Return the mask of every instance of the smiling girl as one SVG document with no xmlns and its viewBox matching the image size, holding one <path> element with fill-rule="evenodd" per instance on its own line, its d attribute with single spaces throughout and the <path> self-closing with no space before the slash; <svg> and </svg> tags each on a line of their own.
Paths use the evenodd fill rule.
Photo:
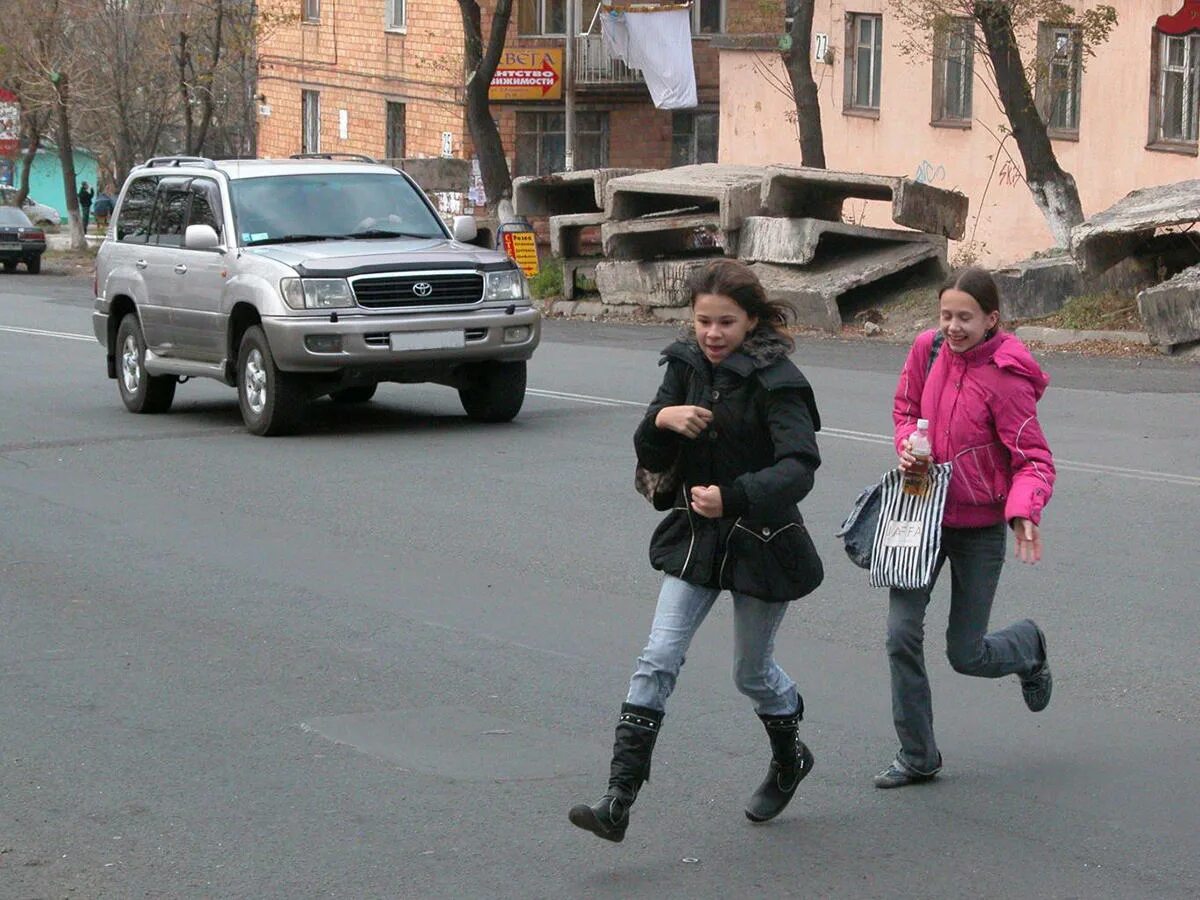
<svg viewBox="0 0 1200 900">
<path fill-rule="evenodd" d="M 983 269 L 969 268 L 952 275 L 939 292 L 940 329 L 945 341 L 939 350 L 934 345 L 937 329 L 920 335 L 911 348 L 897 386 L 892 413 L 900 468 L 907 470 L 915 462 L 909 446 L 918 418 L 928 419 L 934 461 L 954 463 L 943 516 L 940 554 L 931 584 L 919 590 L 891 589 L 887 633 L 893 716 L 901 747 L 892 763 L 874 778 L 877 788 L 894 788 L 930 780 L 938 774 L 943 763 L 933 735 L 931 694 L 923 654 L 924 617 L 932 589 L 944 563 L 949 560 L 952 580 L 947 645 L 948 660 L 958 673 L 989 678 L 1018 674 L 1026 706 L 1035 713 L 1049 704 L 1052 682 L 1043 631 L 1029 618 L 992 633 L 986 633 L 1005 552 L 1007 527 L 1013 531 L 1018 559 L 1031 564 L 1042 558 L 1041 514 L 1053 491 L 1055 464 L 1035 412 L 1049 381 L 1020 339 L 1000 330 L 999 295 L 994 279 Z"/>
<path fill-rule="evenodd" d="M 655 497 L 655 507 L 670 511 L 651 537 L 650 564 L 664 575 L 648 642 L 638 660 L 616 728 L 608 791 L 595 803 L 575 805 L 568 815 L 573 824 L 611 842 L 624 839 L 631 805 L 648 776 L 654 744 L 690 642 L 723 589 L 732 592 L 736 686 L 753 702 L 773 750 L 766 779 L 750 799 L 744 815 L 758 823 L 780 814 L 814 762 L 798 734 L 804 706 L 795 683 L 773 658 L 774 640 L 789 602 L 813 590 L 822 581 L 821 565 L 796 505 L 812 488 L 820 460 L 815 435 L 820 421 L 811 387 L 788 356 L 794 345 L 784 326 L 786 308 L 770 302 L 752 270 L 737 261 L 721 260 L 700 269 L 691 284 L 691 333 L 663 350 L 664 378 L 633 439 L 640 467 L 653 473 L 674 472 L 679 486 Z"/>
</svg>

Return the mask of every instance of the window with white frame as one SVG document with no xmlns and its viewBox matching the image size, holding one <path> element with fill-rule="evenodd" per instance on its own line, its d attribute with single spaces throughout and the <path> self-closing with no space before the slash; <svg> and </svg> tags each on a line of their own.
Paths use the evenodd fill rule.
<svg viewBox="0 0 1200 900">
<path fill-rule="evenodd" d="M 969 125 L 972 117 L 973 62 L 974 54 L 974 20 L 967 18 L 955 18 L 934 35 L 933 110 L 933 123 L 960 126 Z"/>
<path fill-rule="evenodd" d="M 308 90 L 302 90 L 302 120 L 301 153 L 320 153 L 320 95 L 318 91 Z"/>
<path fill-rule="evenodd" d="M 516 115 L 515 175 L 546 175 L 563 171 L 565 167 L 565 114 L 561 112 L 528 112 L 518 111 Z M 609 137 L 607 112 L 580 112 L 575 114 L 575 168 L 580 170 L 606 167 L 608 163 Z"/>
<path fill-rule="evenodd" d="M 385 0 L 386 4 L 386 13 L 387 17 L 386 24 L 386 28 L 398 30 L 404 29 L 406 25 L 406 0 Z"/>
<path fill-rule="evenodd" d="M 302 0 L 302 21 L 312 23 L 319 22 L 320 18 L 320 0 Z"/>
<path fill-rule="evenodd" d="M 522 35 L 564 35 L 566 31 L 566 0 L 518 0 L 517 10 L 518 22 L 518 33 Z"/>
<path fill-rule="evenodd" d="M 1039 23 L 1036 98 L 1037 106 L 1051 136 L 1058 137 L 1077 138 L 1079 129 L 1082 64 L 1082 33 L 1079 27 Z"/>
<path fill-rule="evenodd" d="M 724 32 L 724 0 L 692 0 L 691 9 L 692 34 L 719 34 Z"/>
<path fill-rule="evenodd" d="M 1155 51 L 1152 55 L 1155 70 L 1152 77 L 1151 132 L 1151 143 L 1182 145 L 1194 152 L 1198 138 L 1198 99 L 1200 95 L 1200 35 L 1169 35 L 1156 32 Z"/>
<path fill-rule="evenodd" d="M 678 166 L 703 163 L 713 163 L 717 162 L 718 142 L 718 113 L 714 111 L 677 112 L 673 112 L 672 157 L 672 166 Z"/>
<path fill-rule="evenodd" d="M 847 27 L 844 108 L 847 112 L 859 110 L 878 113 L 880 105 L 882 46 L 882 15 L 851 13 L 847 17 Z"/>
</svg>

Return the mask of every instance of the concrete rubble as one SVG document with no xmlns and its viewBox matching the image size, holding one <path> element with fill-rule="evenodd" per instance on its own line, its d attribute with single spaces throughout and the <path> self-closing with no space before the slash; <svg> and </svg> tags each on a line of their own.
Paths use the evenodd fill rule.
<svg viewBox="0 0 1200 900">
<path fill-rule="evenodd" d="M 1200 220 L 1200 179 L 1138 189 L 1071 230 L 1071 254 L 1089 282 L 1119 267 L 1140 274 L 1143 281 L 1152 283 L 1137 293 L 1139 313 L 1150 340 L 1167 353 L 1200 340 L 1200 235 L 1191 231 Z"/>
<path fill-rule="evenodd" d="M 564 297 L 574 309 L 642 310 L 662 319 L 688 317 L 688 278 L 694 270 L 721 256 L 741 259 L 758 270 L 771 298 L 791 305 L 800 324 L 835 331 L 841 328 L 844 301 L 858 302 L 879 282 L 912 274 L 927 279 L 946 270 L 947 237 L 961 237 L 966 225 L 967 197 L 897 177 L 790 167 L 701 164 L 656 171 L 590 170 L 514 181 L 514 206 L 520 216 L 546 216 L 552 253 L 564 260 Z M 842 205 L 848 198 L 890 201 L 893 220 L 904 228 L 869 228 L 841 221 Z M 576 277 L 593 275 L 600 301 L 580 300 Z M 584 235 L 599 226 L 598 254 L 589 255 Z"/>
</svg>

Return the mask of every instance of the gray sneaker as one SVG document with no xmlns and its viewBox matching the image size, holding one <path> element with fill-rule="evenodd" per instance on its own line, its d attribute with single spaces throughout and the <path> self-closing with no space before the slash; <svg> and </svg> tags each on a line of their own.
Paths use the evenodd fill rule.
<svg viewBox="0 0 1200 900">
<path fill-rule="evenodd" d="M 942 766 L 942 759 L 940 753 L 937 767 L 929 773 L 918 773 L 911 770 L 900 761 L 898 757 L 891 762 L 887 768 L 874 777 L 874 785 L 880 789 L 891 789 L 929 781 L 936 778 Z"/>
<path fill-rule="evenodd" d="M 1042 653 L 1042 662 L 1036 669 L 1027 676 L 1021 679 L 1021 685 L 1024 701 L 1030 711 L 1039 712 L 1045 709 L 1050 702 L 1053 685 L 1053 679 L 1046 652 L 1046 640 L 1043 632 L 1038 627 L 1038 635 Z"/>
</svg>

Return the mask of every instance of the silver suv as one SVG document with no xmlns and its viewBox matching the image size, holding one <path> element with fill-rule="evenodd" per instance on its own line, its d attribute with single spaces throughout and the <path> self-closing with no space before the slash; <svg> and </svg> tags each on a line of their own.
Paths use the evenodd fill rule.
<svg viewBox="0 0 1200 900">
<path fill-rule="evenodd" d="M 380 382 L 435 382 L 456 388 L 467 415 L 480 421 L 509 421 L 519 412 L 525 395 L 526 365 L 540 339 L 540 319 L 522 273 L 505 254 L 468 244 L 478 233 L 473 218 L 458 216 L 449 230 L 423 192 L 406 173 L 368 159 L 320 158 L 216 161 L 189 157 L 155 158 L 130 172 L 96 261 L 95 335 L 106 349 L 108 376 L 116 379 L 124 406 L 136 413 L 159 413 L 170 408 L 178 382 L 197 376 L 214 378 L 236 387 L 246 428 L 262 436 L 296 430 L 310 401 L 326 395 L 339 404 L 369 401 Z"/>
</svg>

